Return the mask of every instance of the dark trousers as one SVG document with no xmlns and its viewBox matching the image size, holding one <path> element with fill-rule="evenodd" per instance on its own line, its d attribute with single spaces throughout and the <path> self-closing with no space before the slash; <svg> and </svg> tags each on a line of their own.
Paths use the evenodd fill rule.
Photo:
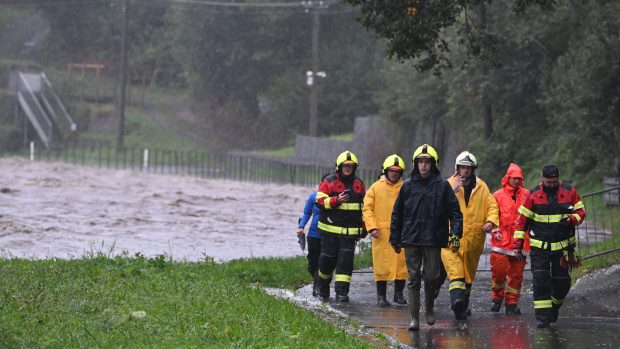
<svg viewBox="0 0 620 349">
<path fill-rule="evenodd" d="M 440 277 L 442 268 L 441 255 L 441 247 L 411 246 L 405 246 L 405 252 L 406 262 L 409 276 L 408 283 L 408 290 L 419 290 L 421 286 L 421 281 L 424 280 L 425 288 L 432 289 L 434 290 Z"/>
<path fill-rule="evenodd" d="M 335 268 L 335 290 L 336 294 L 344 295 L 348 294 L 353 269 L 354 253 L 357 240 L 353 239 L 328 235 L 321 235 L 321 250 L 319 260 L 319 275 L 322 287 L 329 287 L 332 278 L 332 274 Z"/>
<path fill-rule="evenodd" d="M 307 240 L 308 250 L 307 259 L 308 263 L 307 267 L 308 271 L 313 277 L 318 270 L 318 266 L 321 248 L 321 239 L 319 238 L 308 237 Z"/>
<path fill-rule="evenodd" d="M 564 257 L 561 252 L 553 252 L 532 248 L 531 257 L 531 268 L 533 275 L 534 306 L 536 318 L 542 320 L 551 318 L 553 312 L 557 312 L 561 306 L 570 288 L 571 280 L 568 268 L 564 268 L 560 266 L 560 259 Z"/>
</svg>

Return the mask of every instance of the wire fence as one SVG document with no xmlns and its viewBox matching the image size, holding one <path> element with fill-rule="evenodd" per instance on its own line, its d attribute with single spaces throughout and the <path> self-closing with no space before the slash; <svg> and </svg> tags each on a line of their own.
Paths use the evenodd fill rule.
<svg viewBox="0 0 620 349">
<path fill-rule="evenodd" d="M 209 153 L 193 151 L 150 149 L 126 147 L 118 152 L 114 147 L 69 147 L 62 149 L 49 149 L 42 148 L 36 149 L 31 145 L 31 149 L 25 149 L 15 155 L 28 157 L 34 161 L 60 162 L 104 168 L 130 170 L 151 173 L 193 176 L 200 178 L 224 179 L 262 183 L 272 183 L 289 184 L 313 187 L 318 185 L 323 175 L 334 171 L 334 166 L 325 166 L 310 164 L 298 164 L 286 159 L 272 158 L 242 154 L 218 152 Z M 371 169 L 359 168 L 356 174 L 368 186 L 378 178 L 382 172 L 378 169 Z"/>
</svg>

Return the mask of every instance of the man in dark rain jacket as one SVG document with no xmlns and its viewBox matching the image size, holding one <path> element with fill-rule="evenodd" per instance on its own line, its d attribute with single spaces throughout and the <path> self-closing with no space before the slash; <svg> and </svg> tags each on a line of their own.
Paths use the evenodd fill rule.
<svg viewBox="0 0 620 349">
<path fill-rule="evenodd" d="M 411 177 L 404 182 L 394 206 L 392 216 L 390 242 L 397 253 L 404 247 L 409 278 L 408 282 L 409 300 L 409 307 L 412 319 L 409 329 L 415 331 L 419 330 L 420 290 L 422 278 L 424 285 L 426 308 L 426 321 L 428 325 L 433 325 L 435 321 L 433 310 L 435 293 L 441 269 L 441 248 L 451 245 L 453 251 L 457 251 L 460 245 L 459 239 L 462 235 L 462 215 L 459 204 L 451 187 L 447 181 L 442 178 L 437 167 L 438 163 L 438 155 L 434 148 L 425 144 L 416 149 L 413 155 L 414 168 Z"/>
</svg>

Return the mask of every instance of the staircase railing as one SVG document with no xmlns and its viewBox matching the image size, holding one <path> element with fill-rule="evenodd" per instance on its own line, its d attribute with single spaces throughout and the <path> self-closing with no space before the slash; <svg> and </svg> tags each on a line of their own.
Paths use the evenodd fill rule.
<svg viewBox="0 0 620 349">
<path fill-rule="evenodd" d="M 20 72 L 18 73 L 19 79 L 19 87 L 17 93 L 18 100 L 20 105 L 33 126 L 44 145 L 49 149 L 52 141 L 53 131 L 53 125 L 51 121 L 47 116 L 45 111 L 39 102 L 37 97 L 24 74 Z"/>
<path fill-rule="evenodd" d="M 77 125 L 70 116 L 52 87 L 52 86 L 45 73 L 41 72 L 42 82 L 45 84 L 41 90 L 41 99 L 56 123 L 64 138 L 66 139 L 69 134 L 77 130 Z"/>
</svg>

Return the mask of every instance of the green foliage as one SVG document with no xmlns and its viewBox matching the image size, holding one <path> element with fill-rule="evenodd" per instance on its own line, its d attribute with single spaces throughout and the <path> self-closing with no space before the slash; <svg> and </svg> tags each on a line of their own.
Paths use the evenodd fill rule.
<svg viewBox="0 0 620 349">
<path fill-rule="evenodd" d="M 177 12 L 177 19 L 180 24 L 177 41 L 184 51 L 182 55 L 190 73 L 194 100 L 201 104 L 193 109 L 219 131 L 218 135 L 225 143 L 240 147 L 254 147 L 258 144 L 270 147 L 287 145 L 296 133 L 308 133 L 308 90 L 305 79 L 305 72 L 310 69 L 311 43 L 311 15 L 298 9 L 291 12 L 265 12 L 261 15 L 249 9 L 231 9 L 225 12 L 206 9 L 198 6 L 186 5 Z M 320 70 L 327 72 L 327 77 L 316 81 L 319 91 L 319 134 L 330 134 L 351 131 L 354 117 L 376 112 L 376 106 L 370 92 L 380 87 L 380 78 L 376 73 L 383 59 L 379 54 L 380 44 L 354 22 L 349 12 L 321 16 L 320 37 Z M 258 110 L 258 100 L 267 100 L 271 106 L 268 111 Z M 239 137 L 239 129 L 251 130 L 253 137 Z M 337 13 L 343 5 L 333 4 L 330 9 Z"/>
<path fill-rule="evenodd" d="M 73 260 L 0 260 L 0 270 L 3 280 L 0 290 L 0 347 L 52 347 L 73 348 L 96 347 L 140 347 L 159 348 L 182 347 L 288 347 L 367 347 L 369 345 L 289 302 L 265 294 L 260 287 L 248 284 L 225 267 L 210 262 L 200 263 L 172 262 L 167 257 L 146 258 L 140 255 L 109 258 L 96 253 L 89 258 Z M 245 270 L 253 265 L 253 260 L 248 260 L 238 270 Z"/>
<path fill-rule="evenodd" d="M 542 11 L 532 8 L 525 9 L 516 17 L 510 10 L 511 0 L 493 2 L 486 11 L 487 31 L 499 39 L 501 44 L 488 61 L 468 61 L 466 47 L 450 51 L 452 61 L 466 62 L 460 70 L 445 70 L 439 78 L 426 73 L 412 72 L 405 64 L 391 63 L 383 70 L 387 85 L 393 87 L 377 93 L 381 114 L 403 126 L 413 136 L 420 137 L 420 130 L 428 136 L 421 141 L 431 141 L 429 128 L 439 121 L 457 137 L 446 142 L 461 142 L 463 147 L 475 153 L 480 163 L 479 173 L 492 188 L 497 188 L 510 162 L 516 162 L 524 169 L 527 187 L 538 181 L 541 168 L 550 162 L 560 166 L 563 180 L 570 181 L 579 186 L 600 183 L 600 177 L 612 175 L 614 160 L 620 152 L 620 116 L 618 112 L 618 51 L 618 25 L 615 19 L 620 13 L 619 5 L 613 2 L 600 1 L 572 2 L 560 4 L 552 11 Z M 492 131 L 488 135 L 483 124 L 487 106 L 491 112 Z M 491 66 L 490 61 L 502 63 L 496 66 Z"/>
<path fill-rule="evenodd" d="M 43 14 L 50 23 L 50 31 L 46 45 L 45 63 L 63 66 L 67 63 L 105 63 L 108 71 L 116 73 L 119 66 L 111 63 L 120 61 L 120 51 L 122 34 L 122 14 L 121 1 L 107 2 L 95 2 L 82 6 L 50 6 L 46 3 L 40 5 Z M 128 35 L 130 82 L 146 82 L 162 86 L 184 86 L 186 77 L 183 68 L 177 59 L 178 54 L 175 50 L 171 18 L 168 12 L 170 7 L 166 0 L 151 0 L 146 7 L 130 0 L 128 10 Z"/>
<path fill-rule="evenodd" d="M 501 39 L 492 32 L 487 31 L 486 15 L 485 13 L 487 5 L 493 3 L 488 0 L 431 1 L 425 0 L 391 1 L 373 0 L 345 0 L 349 3 L 359 8 L 361 13 L 360 23 L 373 31 L 380 37 L 386 39 L 388 44 L 388 56 L 396 58 L 400 61 L 413 60 L 418 71 L 434 70 L 436 74 L 440 74 L 441 70 L 453 67 L 449 54 L 459 44 L 467 49 L 467 55 L 488 60 Z M 513 9 L 520 13 L 533 3 L 543 8 L 549 8 L 554 4 L 554 0 L 516 0 Z"/>
</svg>

